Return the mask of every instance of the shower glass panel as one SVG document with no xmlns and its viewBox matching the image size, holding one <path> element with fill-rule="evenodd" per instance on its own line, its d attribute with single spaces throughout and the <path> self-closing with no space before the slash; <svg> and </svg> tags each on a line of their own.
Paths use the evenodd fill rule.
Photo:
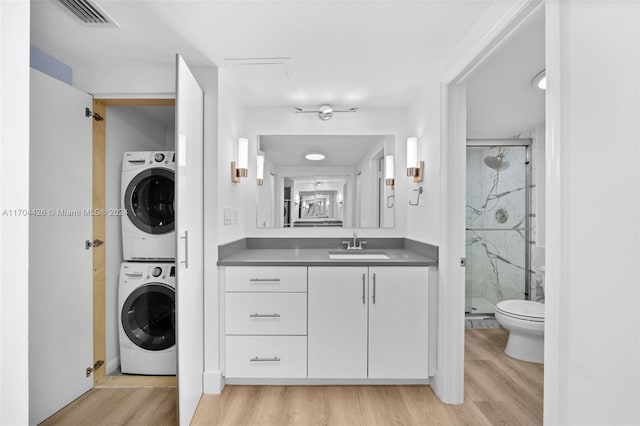
<svg viewBox="0 0 640 426">
<path fill-rule="evenodd" d="M 466 298 L 465 311 L 470 314 L 494 314 L 496 303 L 506 299 L 526 299 L 528 291 L 528 274 L 524 273 L 529 269 L 529 240 L 528 217 L 529 201 L 528 146 L 502 145 L 498 146 L 467 146 L 466 241 Z"/>
</svg>

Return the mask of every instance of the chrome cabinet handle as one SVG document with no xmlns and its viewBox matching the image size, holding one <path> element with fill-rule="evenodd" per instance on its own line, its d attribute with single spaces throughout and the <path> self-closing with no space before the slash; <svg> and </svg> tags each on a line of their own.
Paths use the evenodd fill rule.
<svg viewBox="0 0 640 426">
<path fill-rule="evenodd" d="M 363 273 L 362 276 L 362 303 L 365 304 L 366 302 L 365 294 L 366 288 L 365 277 L 365 273 Z"/>
<path fill-rule="evenodd" d="M 184 255 L 184 259 L 186 259 L 179 262 L 182 263 L 183 263 L 185 267 L 185 269 L 188 269 L 188 231 L 185 231 L 185 235 L 180 237 L 182 239 L 185 241 L 184 250 L 185 248 Z"/>
<path fill-rule="evenodd" d="M 280 282 L 280 278 L 252 278 L 251 277 L 250 282 Z"/>
<path fill-rule="evenodd" d="M 256 356 L 256 357 L 250 359 L 249 361 L 252 362 L 278 362 L 282 360 L 279 357 L 275 356 L 272 358 L 260 358 Z"/>
<path fill-rule="evenodd" d="M 271 314 L 265 314 L 253 313 L 255 314 L 250 314 L 250 317 L 253 318 L 280 318 L 281 316 L 281 315 L 277 313 Z"/>
<path fill-rule="evenodd" d="M 372 300 L 373 298 L 373 304 L 377 303 L 376 302 L 376 275 L 374 272 L 373 277 L 373 295 Z"/>
</svg>

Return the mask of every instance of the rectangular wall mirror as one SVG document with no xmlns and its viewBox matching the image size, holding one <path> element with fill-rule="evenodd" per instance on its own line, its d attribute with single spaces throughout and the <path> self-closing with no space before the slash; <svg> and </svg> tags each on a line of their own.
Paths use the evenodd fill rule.
<svg viewBox="0 0 640 426">
<path fill-rule="evenodd" d="M 395 224 L 395 207 L 394 187 L 385 183 L 385 156 L 394 155 L 395 137 L 388 135 L 260 135 L 258 143 L 258 156 L 263 156 L 261 168 L 263 176 L 257 187 L 257 228 L 332 227 L 359 228 L 393 228 Z"/>
</svg>

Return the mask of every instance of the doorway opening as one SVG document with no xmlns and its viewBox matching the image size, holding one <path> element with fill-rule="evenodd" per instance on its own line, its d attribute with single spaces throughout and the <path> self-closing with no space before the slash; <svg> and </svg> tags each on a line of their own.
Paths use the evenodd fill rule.
<svg viewBox="0 0 640 426">
<path fill-rule="evenodd" d="M 103 117 L 103 121 L 93 121 L 93 208 L 109 212 L 124 212 L 122 202 L 122 184 L 121 179 L 123 156 L 125 152 L 159 152 L 167 154 L 175 150 L 175 99 L 94 99 L 94 112 Z M 94 371 L 94 386 L 176 386 L 176 375 L 140 374 L 121 374 L 120 335 L 127 336 L 126 331 L 121 334 L 123 316 L 119 304 L 120 271 L 124 262 L 122 238 L 122 215 L 118 214 L 93 216 L 93 238 L 105 241 L 104 250 L 94 250 L 94 356 L 96 360 L 104 360 L 104 367 Z M 153 310 L 170 316 L 158 330 L 171 335 L 166 324 L 176 323 L 173 319 L 173 308 L 165 303 L 175 298 L 169 282 L 176 277 L 170 274 L 170 260 L 164 259 L 167 267 L 155 281 L 164 281 L 159 283 L 149 282 L 149 288 L 161 287 L 159 292 L 144 296 L 145 303 L 138 312 Z M 142 351 L 151 351 L 139 345 L 134 348 Z M 175 237 L 166 244 L 175 247 Z M 168 188 L 173 194 L 173 188 L 170 184 Z M 130 318 L 125 322 L 130 325 Z"/>
</svg>

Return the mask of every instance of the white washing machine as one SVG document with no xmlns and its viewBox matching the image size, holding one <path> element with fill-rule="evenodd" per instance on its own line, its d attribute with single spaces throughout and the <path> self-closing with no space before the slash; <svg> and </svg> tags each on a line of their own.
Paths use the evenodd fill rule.
<svg viewBox="0 0 640 426">
<path fill-rule="evenodd" d="M 175 263 L 136 263 L 126 262 L 121 264 L 119 284 L 119 336 L 121 369 L 122 373 L 148 375 L 175 375 L 177 366 L 176 354 L 175 305 Z"/>
<path fill-rule="evenodd" d="M 126 212 L 122 217 L 122 231 L 123 253 L 124 260 L 140 260 L 144 261 L 155 260 L 174 261 L 176 248 L 175 229 L 174 195 L 175 187 L 175 153 L 171 151 L 146 151 L 142 152 L 126 152 L 123 157 L 121 187 L 121 206 Z"/>
</svg>

